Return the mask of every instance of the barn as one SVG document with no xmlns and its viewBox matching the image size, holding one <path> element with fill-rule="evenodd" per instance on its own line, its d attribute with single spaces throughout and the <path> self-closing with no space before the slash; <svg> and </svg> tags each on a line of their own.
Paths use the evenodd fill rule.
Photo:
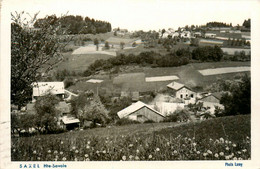
<svg viewBox="0 0 260 169">
<path fill-rule="evenodd" d="M 190 99 L 195 100 L 196 96 L 196 92 L 193 91 L 188 87 L 183 84 L 177 82 L 173 82 L 167 85 L 167 87 L 171 89 L 175 92 L 175 97 L 183 100 L 188 99 Z"/>
<path fill-rule="evenodd" d="M 142 123 L 146 121 L 151 120 L 155 122 L 159 122 L 163 120 L 165 116 L 151 107 L 140 101 L 139 101 L 135 103 L 118 112 L 117 114 L 121 120 L 121 118 L 127 118 L 129 119 L 138 121 Z"/>
</svg>

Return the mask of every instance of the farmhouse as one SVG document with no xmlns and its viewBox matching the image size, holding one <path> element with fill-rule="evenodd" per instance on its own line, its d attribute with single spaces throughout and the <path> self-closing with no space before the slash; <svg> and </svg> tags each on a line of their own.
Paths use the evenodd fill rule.
<svg viewBox="0 0 260 169">
<path fill-rule="evenodd" d="M 76 128 L 74 127 L 79 127 L 80 122 L 79 119 L 76 118 L 71 116 L 63 116 L 60 120 L 59 126 L 60 124 L 61 128 L 69 130 Z"/>
<path fill-rule="evenodd" d="M 65 92 L 64 89 L 64 83 L 62 82 L 34 82 L 33 84 L 32 82 L 33 90 L 32 101 L 34 102 L 37 97 L 43 96 L 48 94 L 52 94 L 57 96 L 63 99 L 64 97 Z"/>
<path fill-rule="evenodd" d="M 204 37 L 205 35 L 205 38 L 216 38 L 216 34 L 212 33 L 205 33 Z"/>
<path fill-rule="evenodd" d="M 196 101 L 195 100 L 196 96 L 196 92 L 193 91 L 188 87 L 183 84 L 177 82 L 173 82 L 167 85 L 167 87 L 171 89 L 175 92 L 175 97 L 184 100 L 182 101 L 189 99 Z"/>
<path fill-rule="evenodd" d="M 224 109 L 224 106 L 221 104 L 220 103 L 221 94 L 223 93 L 217 92 L 215 93 L 213 93 L 209 94 L 198 100 L 198 104 L 199 102 L 203 103 L 203 107 L 207 107 L 211 108 L 208 110 L 212 113 L 210 114 L 214 114 L 215 110 L 215 106 L 220 107 L 218 108 Z"/>
<path fill-rule="evenodd" d="M 133 120 L 139 121 L 140 122 L 144 122 L 148 120 L 152 120 L 156 122 L 159 122 L 163 120 L 164 118 L 164 116 L 162 114 L 151 107 L 140 101 L 139 101 L 135 103 L 118 112 L 117 114 L 121 120 L 121 118 L 127 118 Z"/>
</svg>

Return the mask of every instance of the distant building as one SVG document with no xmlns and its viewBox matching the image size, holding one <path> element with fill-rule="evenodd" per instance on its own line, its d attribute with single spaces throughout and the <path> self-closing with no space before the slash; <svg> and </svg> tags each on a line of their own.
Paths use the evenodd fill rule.
<svg viewBox="0 0 260 169">
<path fill-rule="evenodd" d="M 154 107 L 159 111 L 162 115 L 167 116 L 173 113 L 178 109 L 184 109 L 185 104 L 183 103 L 178 103 L 162 102 L 156 102 Z"/>
<path fill-rule="evenodd" d="M 135 103 L 118 112 L 117 114 L 121 120 L 121 118 L 126 118 L 137 121 L 142 122 L 144 122 L 148 120 L 152 120 L 156 122 L 159 122 L 163 120 L 164 118 L 164 116 L 162 114 L 151 107 L 140 101 L 139 101 Z"/>
<path fill-rule="evenodd" d="M 190 31 L 184 31 L 180 34 L 181 38 L 189 38 L 187 39 L 191 38 L 191 34 Z"/>
<path fill-rule="evenodd" d="M 52 94 L 57 96 L 63 99 L 64 97 L 65 92 L 64 89 L 64 82 L 34 82 L 33 84 L 32 82 L 33 90 L 32 101 L 34 102 L 37 97 L 39 97 L 44 96 L 48 94 Z"/>
<path fill-rule="evenodd" d="M 192 35 L 194 35 L 194 37 L 201 37 L 202 36 L 201 32 L 196 32 Z"/>
<path fill-rule="evenodd" d="M 216 34 L 212 33 L 205 33 L 204 37 L 205 35 L 205 38 L 216 38 Z"/>
<path fill-rule="evenodd" d="M 177 82 L 173 82 L 167 85 L 167 87 L 171 89 L 175 92 L 175 97 L 183 100 L 184 101 L 186 99 L 190 99 L 195 100 L 196 96 L 196 92 L 193 91 L 188 87 L 183 84 Z"/>
</svg>

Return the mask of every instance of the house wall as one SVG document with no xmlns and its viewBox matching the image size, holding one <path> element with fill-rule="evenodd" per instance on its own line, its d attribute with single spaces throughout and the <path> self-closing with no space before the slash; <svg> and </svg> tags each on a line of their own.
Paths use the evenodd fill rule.
<svg viewBox="0 0 260 169">
<path fill-rule="evenodd" d="M 211 114 L 214 114 L 215 112 L 215 106 L 217 106 L 221 108 L 222 109 L 224 109 L 224 106 L 221 104 L 212 102 L 202 101 L 201 100 L 197 102 L 202 102 L 203 103 L 203 107 L 209 107 L 210 109 L 209 110 Z"/>
<path fill-rule="evenodd" d="M 186 98 L 196 98 L 196 93 L 190 90 L 185 87 L 181 89 L 176 92 L 176 98 L 185 99 Z M 192 96 L 193 94 L 193 97 Z"/>
<path fill-rule="evenodd" d="M 156 122 L 159 122 L 163 120 L 164 118 L 164 117 L 147 108 L 148 107 L 144 107 L 139 110 L 133 113 L 128 116 L 129 119 L 136 120 L 140 122 L 144 122 L 148 120 L 152 120 Z"/>
</svg>

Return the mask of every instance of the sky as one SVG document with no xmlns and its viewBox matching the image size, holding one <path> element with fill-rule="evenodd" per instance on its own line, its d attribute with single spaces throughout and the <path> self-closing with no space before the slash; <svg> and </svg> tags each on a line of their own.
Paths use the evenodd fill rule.
<svg viewBox="0 0 260 169">
<path fill-rule="evenodd" d="M 251 12 L 253 8 L 253 1 L 239 0 L 241 1 L 229 0 L 213 0 L 209 1 L 203 0 L 198 1 L 196 0 L 191 1 L 183 0 L 182 1 L 178 0 L 3 0 L 6 6 L 10 12 L 19 11 L 24 11 L 33 15 L 34 13 L 39 12 L 39 17 L 43 17 L 47 15 L 55 14 L 59 16 L 68 12 L 69 15 L 80 15 L 84 17 L 89 16 L 87 17 L 110 22 L 113 28 L 119 27 L 128 29 L 129 30 L 155 30 L 171 28 L 177 29 L 178 27 L 182 27 L 186 25 L 202 25 L 212 21 L 216 21 L 228 23 L 232 23 L 233 25 L 242 24 L 245 19 L 251 18 Z"/>
</svg>

